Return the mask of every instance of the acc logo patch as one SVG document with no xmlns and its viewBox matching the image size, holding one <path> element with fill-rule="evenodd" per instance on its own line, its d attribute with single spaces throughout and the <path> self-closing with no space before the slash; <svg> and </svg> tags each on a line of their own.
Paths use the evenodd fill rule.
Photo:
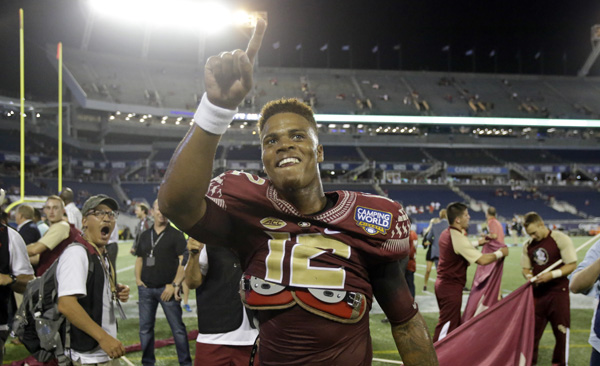
<svg viewBox="0 0 600 366">
<path fill-rule="evenodd" d="M 533 259 L 536 263 L 538 265 L 544 265 L 548 263 L 549 257 L 548 252 L 543 248 L 539 248 L 533 252 Z"/>
<path fill-rule="evenodd" d="M 380 234 L 385 235 L 388 229 L 390 229 L 392 220 L 392 214 L 388 212 L 376 210 L 360 206 L 356 206 L 354 218 L 358 226 L 363 228 L 368 234 L 373 235 L 380 233 Z"/>
<path fill-rule="evenodd" d="M 280 219 L 272 217 L 266 217 L 261 220 L 260 223 L 265 227 L 273 230 L 280 229 L 286 226 L 287 224 L 286 222 Z"/>
</svg>

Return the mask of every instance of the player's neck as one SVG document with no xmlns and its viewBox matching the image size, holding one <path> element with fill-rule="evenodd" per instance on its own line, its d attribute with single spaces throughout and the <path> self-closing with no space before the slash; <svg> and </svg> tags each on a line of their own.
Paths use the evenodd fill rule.
<svg viewBox="0 0 600 366">
<path fill-rule="evenodd" d="M 315 188 L 311 187 L 289 191 L 278 191 L 278 193 L 282 195 L 285 200 L 293 204 L 300 213 L 304 215 L 309 215 L 314 214 L 322 210 L 326 206 L 327 202 L 322 186 Z"/>
<path fill-rule="evenodd" d="M 457 223 L 453 223 L 455 224 L 449 225 L 453 228 L 459 230 L 462 234 L 464 231 L 463 227 L 459 224 Z"/>
</svg>

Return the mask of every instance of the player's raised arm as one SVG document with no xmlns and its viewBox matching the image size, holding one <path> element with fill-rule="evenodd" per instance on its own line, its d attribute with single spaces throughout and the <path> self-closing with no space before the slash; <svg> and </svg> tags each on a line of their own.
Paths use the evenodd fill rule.
<svg viewBox="0 0 600 366">
<path fill-rule="evenodd" d="M 237 50 L 210 57 L 205 65 L 205 82 L 206 92 L 194 117 L 195 122 L 177 148 L 170 162 L 158 195 L 160 211 L 183 230 L 188 229 L 204 216 L 206 208 L 204 198 L 212 176 L 213 161 L 220 137 L 227 129 L 239 105 L 252 88 L 253 62 L 260 48 L 267 24 L 265 20 L 259 19 L 246 51 Z"/>
</svg>

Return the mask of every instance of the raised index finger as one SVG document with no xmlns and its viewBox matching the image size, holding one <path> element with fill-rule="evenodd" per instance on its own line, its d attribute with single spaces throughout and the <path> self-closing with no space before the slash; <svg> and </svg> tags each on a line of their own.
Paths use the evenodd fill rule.
<svg viewBox="0 0 600 366">
<path fill-rule="evenodd" d="M 255 58 L 261 46 L 262 41 L 266 30 L 267 24 L 265 20 L 261 18 L 257 18 L 257 22 L 252 36 L 247 47 L 246 52 L 251 64 L 253 64 Z"/>
</svg>

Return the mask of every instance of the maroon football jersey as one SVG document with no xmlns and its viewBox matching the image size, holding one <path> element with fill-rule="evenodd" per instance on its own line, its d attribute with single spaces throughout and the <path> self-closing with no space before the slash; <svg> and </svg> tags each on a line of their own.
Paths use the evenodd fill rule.
<svg viewBox="0 0 600 366">
<path fill-rule="evenodd" d="M 449 227 L 441 233 L 438 241 L 440 254 L 437 270 L 437 279 L 446 283 L 454 283 L 464 287 L 466 283 L 467 276 L 466 276 L 469 263 L 464 257 L 459 254 L 455 253 L 450 232 L 450 230 L 459 230 L 453 227 Z"/>
<path fill-rule="evenodd" d="M 410 223 L 401 205 L 385 197 L 364 193 L 345 191 L 327 192 L 328 197 L 337 197 L 337 202 L 329 209 L 314 215 L 302 215 L 293 205 L 281 198 L 269 180 L 243 172 L 231 171 L 212 179 L 207 196 L 207 211 L 203 219 L 189 231 L 190 235 L 203 242 L 210 244 L 232 246 L 239 254 L 245 273 L 273 282 L 295 287 L 336 289 L 361 292 L 366 295 L 370 303 L 372 292 L 368 276 L 368 268 L 377 264 L 397 260 L 409 254 L 409 241 Z"/>
<path fill-rule="evenodd" d="M 527 251 L 532 267 L 532 272 L 534 276 L 538 274 L 557 261 L 562 259 L 561 252 L 552 234 L 551 230 L 547 237 L 539 241 L 529 240 L 527 247 Z M 569 281 L 567 277 L 560 277 L 534 287 L 534 294 L 536 294 L 552 290 L 563 291 L 568 288 Z"/>
</svg>

